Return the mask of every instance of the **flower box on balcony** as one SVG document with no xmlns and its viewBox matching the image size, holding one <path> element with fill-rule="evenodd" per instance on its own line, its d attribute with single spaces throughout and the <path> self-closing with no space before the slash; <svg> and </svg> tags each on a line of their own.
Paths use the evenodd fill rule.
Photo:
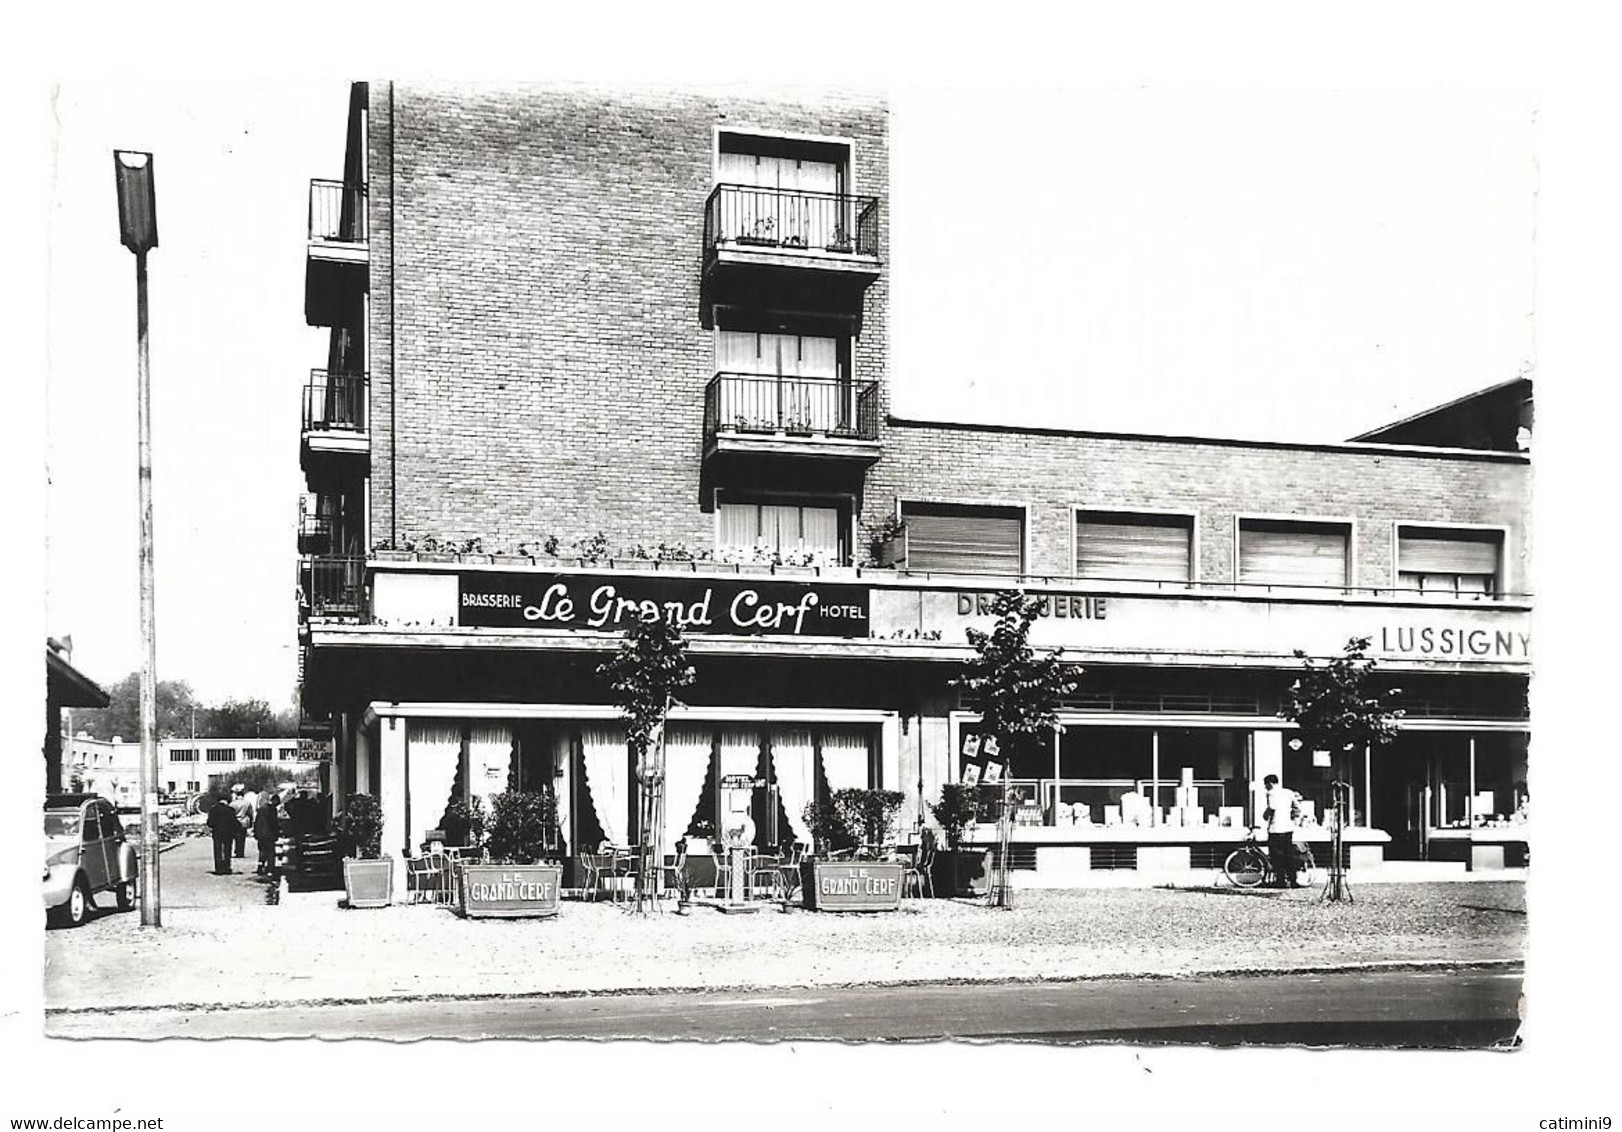
<svg viewBox="0 0 1622 1132">
<path fill-rule="evenodd" d="M 893 568 L 903 559 L 904 551 L 904 539 L 899 535 L 876 544 L 878 566 Z"/>
<path fill-rule="evenodd" d="M 460 557 L 455 551 L 418 551 L 417 556 L 418 561 L 433 563 L 456 563 Z"/>
<path fill-rule="evenodd" d="M 386 562 L 410 562 L 416 559 L 416 553 L 410 550 L 388 549 L 377 549 L 372 552 L 372 558 L 377 561 Z"/>
<path fill-rule="evenodd" d="M 461 562 L 465 564 L 489 564 L 495 559 L 493 555 L 482 553 L 463 553 L 460 557 Z"/>
<path fill-rule="evenodd" d="M 609 566 L 613 569 L 628 571 L 652 571 L 658 569 L 658 563 L 652 559 L 634 558 L 610 559 Z"/>
<path fill-rule="evenodd" d="M 498 553 L 489 556 L 490 561 L 494 564 L 505 565 L 532 565 L 534 561 L 530 555 Z"/>
</svg>

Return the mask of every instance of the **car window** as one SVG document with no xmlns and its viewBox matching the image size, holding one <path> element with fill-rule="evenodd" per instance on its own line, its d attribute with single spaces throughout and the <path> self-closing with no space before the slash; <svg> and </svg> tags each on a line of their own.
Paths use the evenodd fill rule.
<svg viewBox="0 0 1622 1132">
<path fill-rule="evenodd" d="M 46 837 L 76 837 L 80 829 L 80 815 L 75 812 L 58 812 L 45 812 L 44 819 L 44 832 Z"/>
<path fill-rule="evenodd" d="M 101 812 L 101 825 L 103 837 L 113 839 L 121 839 L 123 835 L 123 823 L 116 811 L 104 808 Z"/>
</svg>

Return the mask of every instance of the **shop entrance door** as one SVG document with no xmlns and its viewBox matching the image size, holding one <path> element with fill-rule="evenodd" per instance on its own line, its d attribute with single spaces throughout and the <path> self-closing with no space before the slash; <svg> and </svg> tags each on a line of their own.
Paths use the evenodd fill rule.
<svg viewBox="0 0 1622 1132">
<path fill-rule="evenodd" d="M 1371 824 L 1389 835 L 1392 841 L 1385 848 L 1385 858 L 1393 860 L 1423 860 L 1426 852 L 1425 836 L 1429 758 L 1424 746 L 1413 734 L 1400 736 L 1388 746 L 1374 754 L 1371 763 L 1369 788 L 1372 796 L 1366 802 L 1373 819 Z"/>
</svg>

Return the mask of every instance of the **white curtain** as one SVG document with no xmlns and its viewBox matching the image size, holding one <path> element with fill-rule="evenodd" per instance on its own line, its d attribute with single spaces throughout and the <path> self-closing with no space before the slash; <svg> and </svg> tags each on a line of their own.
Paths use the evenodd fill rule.
<svg viewBox="0 0 1622 1132">
<path fill-rule="evenodd" d="M 677 839 L 682 837 L 700 801 L 711 757 L 712 730 L 708 728 L 667 726 L 665 752 L 665 821 L 662 852 L 673 853 Z"/>
<path fill-rule="evenodd" d="M 451 722 L 407 720 L 407 787 L 409 803 L 409 823 L 407 829 L 407 845 L 412 856 L 418 852 L 427 830 L 437 828 L 448 802 L 454 785 L 461 752 L 461 727 Z"/>
<path fill-rule="evenodd" d="M 747 775 L 753 777 L 758 767 L 759 745 L 759 734 L 756 730 L 731 728 L 722 730 L 720 738 L 720 775 Z"/>
<path fill-rule="evenodd" d="M 825 730 L 821 737 L 821 754 L 824 774 L 831 792 L 849 788 L 867 788 L 869 779 L 869 733 L 864 729 Z"/>
<path fill-rule="evenodd" d="M 586 781 L 598 823 L 610 843 L 621 848 L 628 844 L 629 773 L 627 740 L 623 728 L 616 726 L 585 727 L 582 734 L 583 757 Z"/>
<path fill-rule="evenodd" d="M 561 838 L 565 839 L 567 852 L 572 854 L 578 851 L 574 843 L 574 835 L 571 823 L 571 759 L 572 738 L 567 732 L 557 735 L 553 749 L 553 761 L 557 827 Z"/>
<path fill-rule="evenodd" d="M 721 547 L 753 548 L 759 535 L 759 506 L 755 504 L 721 503 L 719 507 L 719 542 Z"/>
<path fill-rule="evenodd" d="M 494 796 L 507 789 L 513 754 L 513 737 L 510 727 L 496 725 L 478 725 L 471 729 L 469 737 L 469 794 L 482 799 L 487 820 L 491 814 Z"/>
<path fill-rule="evenodd" d="M 839 561 L 839 514 L 836 508 L 806 507 L 802 509 L 802 543 L 805 550 L 822 552 L 835 562 Z"/>
<path fill-rule="evenodd" d="M 781 801 L 796 840 L 809 845 L 812 839 L 810 827 L 804 817 L 804 808 L 815 797 L 814 748 L 811 731 L 802 729 L 773 730 L 769 738 L 775 776 Z"/>
</svg>

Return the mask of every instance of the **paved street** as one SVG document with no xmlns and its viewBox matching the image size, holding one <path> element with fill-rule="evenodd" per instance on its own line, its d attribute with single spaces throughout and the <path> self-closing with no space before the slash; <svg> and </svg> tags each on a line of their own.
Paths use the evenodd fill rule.
<svg viewBox="0 0 1622 1132">
<path fill-rule="evenodd" d="M 1251 892 L 1203 887 L 1027 892 L 1011 912 L 972 901 L 908 900 L 899 913 L 837 916 L 770 907 L 759 916 L 729 917 L 704 908 L 687 915 L 634 916 L 610 903 L 566 902 L 555 920 L 468 921 L 437 905 L 400 905 L 378 910 L 342 910 L 337 891 L 289 893 L 273 904 L 271 887 L 247 874 L 212 876 L 208 843 L 185 842 L 163 855 L 164 928 L 142 929 L 135 914 L 104 913 L 81 929 L 46 933 L 45 1001 L 52 1030 L 86 1024 L 73 1016 L 136 1008 L 183 1009 L 254 1006 L 313 1011 L 304 1017 L 344 1022 L 343 1004 L 389 1000 L 484 1000 L 507 995 L 532 1005 L 514 1008 L 527 1020 L 540 996 L 594 996 L 640 991 L 637 1001 L 614 1009 L 645 1009 L 660 994 L 681 991 L 731 996 L 845 994 L 850 987 L 905 987 L 974 982 L 978 993 L 1000 984 L 1055 984 L 1146 975 L 1188 977 L 1407 965 L 1424 968 L 1521 963 L 1525 955 L 1525 883 L 1355 884 L 1355 904 L 1326 905 L 1315 891 Z M 662 1022 L 656 1010 L 645 1020 L 664 1034 L 682 1033 L 692 996 L 679 995 Z M 1116 1016 L 1107 1012 L 1055 1017 L 1035 1029 L 1062 1035 Z M 883 1036 L 919 1036 L 951 1010 L 941 1003 L 915 1014 L 920 1030 L 883 1031 Z M 1420 1000 L 1453 984 L 1410 978 L 1407 991 Z M 1468 1023 L 1515 1016 L 1500 1010 L 1439 1016 Z M 1321 999 L 1300 1002 L 1307 1015 L 1282 1020 L 1289 1025 L 1310 1024 Z M 575 1018 L 576 1007 L 547 1005 L 539 1018 Z M 811 1034 L 831 1023 L 814 1011 L 800 1020 Z M 639 1019 L 610 1017 L 610 1032 L 626 1033 Z M 403 1033 L 422 1006 L 401 1006 Z M 469 1006 L 465 1025 L 477 1029 L 484 1016 Z M 1205 1019 L 1232 1024 L 1241 1016 L 1230 1012 Z M 1007 1018 L 1035 1017 L 1024 1005 Z"/>
<path fill-rule="evenodd" d="M 1487 970 L 1367 971 L 1311 975 L 1228 976 L 1181 979 L 1115 979 L 1062 983 L 846 988 L 481 1000 L 398 1001 L 356 1005 L 245 1010 L 88 1012 L 50 1017 L 47 1033 L 65 1037 L 219 1037 L 528 1038 L 694 1040 L 926 1040 L 934 1038 L 1098 1042 L 1459 1047 L 1483 1048 L 1511 1041 L 1516 1033 L 1523 970 L 1513 967 Z"/>
</svg>

